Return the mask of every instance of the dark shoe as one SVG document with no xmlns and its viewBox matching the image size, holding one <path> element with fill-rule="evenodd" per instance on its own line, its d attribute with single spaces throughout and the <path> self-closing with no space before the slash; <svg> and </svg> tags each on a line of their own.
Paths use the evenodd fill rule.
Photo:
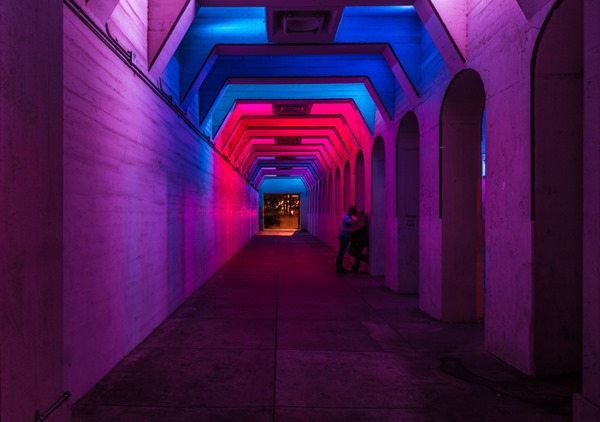
<svg viewBox="0 0 600 422">
<path fill-rule="evenodd" d="M 340 269 L 336 270 L 336 273 L 340 274 L 344 274 L 349 273 L 349 271 L 345 269 Z"/>
<path fill-rule="evenodd" d="M 351 272 L 355 274 L 358 273 L 358 269 L 352 269 Z"/>
</svg>

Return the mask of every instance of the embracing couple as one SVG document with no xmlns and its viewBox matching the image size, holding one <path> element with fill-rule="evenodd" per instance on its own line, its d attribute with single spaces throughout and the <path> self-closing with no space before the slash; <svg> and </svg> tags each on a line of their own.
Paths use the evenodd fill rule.
<svg viewBox="0 0 600 422">
<path fill-rule="evenodd" d="M 342 218 L 340 232 L 338 236 L 339 242 L 339 248 L 336 261 L 336 273 L 348 273 L 349 271 L 343 268 L 343 261 L 346 251 L 355 258 L 351 271 L 357 274 L 361 261 L 368 262 L 368 255 L 363 255 L 363 250 L 368 247 L 368 240 L 369 242 L 367 217 L 364 210 L 357 211 L 356 206 L 352 205 L 347 212 Z"/>
</svg>

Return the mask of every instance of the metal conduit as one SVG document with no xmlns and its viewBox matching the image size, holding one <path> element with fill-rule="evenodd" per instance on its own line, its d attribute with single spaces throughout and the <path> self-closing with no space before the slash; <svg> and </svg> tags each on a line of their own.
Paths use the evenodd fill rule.
<svg viewBox="0 0 600 422">
<path fill-rule="evenodd" d="M 61 405 L 68 400 L 71 395 L 71 392 L 64 392 L 60 398 L 54 403 L 41 415 L 38 409 L 37 411 L 36 409 L 34 422 L 40 422 L 44 421 Z"/>
</svg>

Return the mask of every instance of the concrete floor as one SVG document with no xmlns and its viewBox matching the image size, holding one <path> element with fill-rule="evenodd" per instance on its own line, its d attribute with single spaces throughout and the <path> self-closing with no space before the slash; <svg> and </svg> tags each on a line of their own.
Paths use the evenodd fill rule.
<svg viewBox="0 0 600 422">
<path fill-rule="evenodd" d="M 451 324 L 434 321 L 418 310 L 418 297 L 394 294 L 383 286 L 383 279 L 363 273 L 335 275 L 335 252 L 307 233 L 274 231 L 255 237 L 152 334 L 73 407 L 74 421 L 139 421 L 398 421 L 570 421 L 572 392 L 579 388 L 576 377 L 533 381 L 483 351 L 483 324 Z"/>
<path fill-rule="evenodd" d="M 279 216 L 277 221 L 278 221 L 277 225 L 265 227 L 266 230 L 270 230 L 293 229 L 298 229 L 299 225 L 299 216 Z"/>
</svg>

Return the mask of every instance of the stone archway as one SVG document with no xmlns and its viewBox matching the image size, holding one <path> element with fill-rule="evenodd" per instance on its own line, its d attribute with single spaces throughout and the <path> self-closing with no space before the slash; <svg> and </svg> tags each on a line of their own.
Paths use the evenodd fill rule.
<svg viewBox="0 0 600 422">
<path fill-rule="evenodd" d="M 344 187 L 343 189 L 344 191 L 343 210 L 347 210 L 350 205 L 352 201 L 351 192 L 351 176 L 350 163 L 347 159 L 344 166 L 344 181 L 343 183 Z"/>
<path fill-rule="evenodd" d="M 341 174 L 339 166 L 335 173 L 335 179 L 334 183 L 335 189 L 333 197 L 334 199 L 334 214 L 337 219 L 337 216 L 341 216 L 344 212 L 343 207 L 343 195 L 341 181 Z"/>
<path fill-rule="evenodd" d="M 366 204 L 365 203 L 365 164 L 363 152 L 359 151 L 356 157 L 355 172 L 355 203 L 358 209 L 364 209 Z"/>
<path fill-rule="evenodd" d="M 483 305 L 484 301 L 483 280 L 484 228 L 482 214 L 482 121 L 485 104 L 485 95 L 483 83 L 478 73 L 472 70 L 465 70 L 457 75 L 450 84 L 442 105 L 440 128 L 440 212 L 442 227 L 442 319 L 453 321 L 477 321 L 483 319 Z"/>
<path fill-rule="evenodd" d="M 531 140 L 532 162 L 533 277 L 533 326 L 532 330 L 534 375 L 549 375 L 579 370 L 581 365 L 582 307 L 583 189 L 583 130 L 582 126 L 583 104 L 583 62 L 582 3 L 578 1 L 557 2 L 544 24 L 538 38 L 532 62 L 532 135 Z"/>
</svg>

